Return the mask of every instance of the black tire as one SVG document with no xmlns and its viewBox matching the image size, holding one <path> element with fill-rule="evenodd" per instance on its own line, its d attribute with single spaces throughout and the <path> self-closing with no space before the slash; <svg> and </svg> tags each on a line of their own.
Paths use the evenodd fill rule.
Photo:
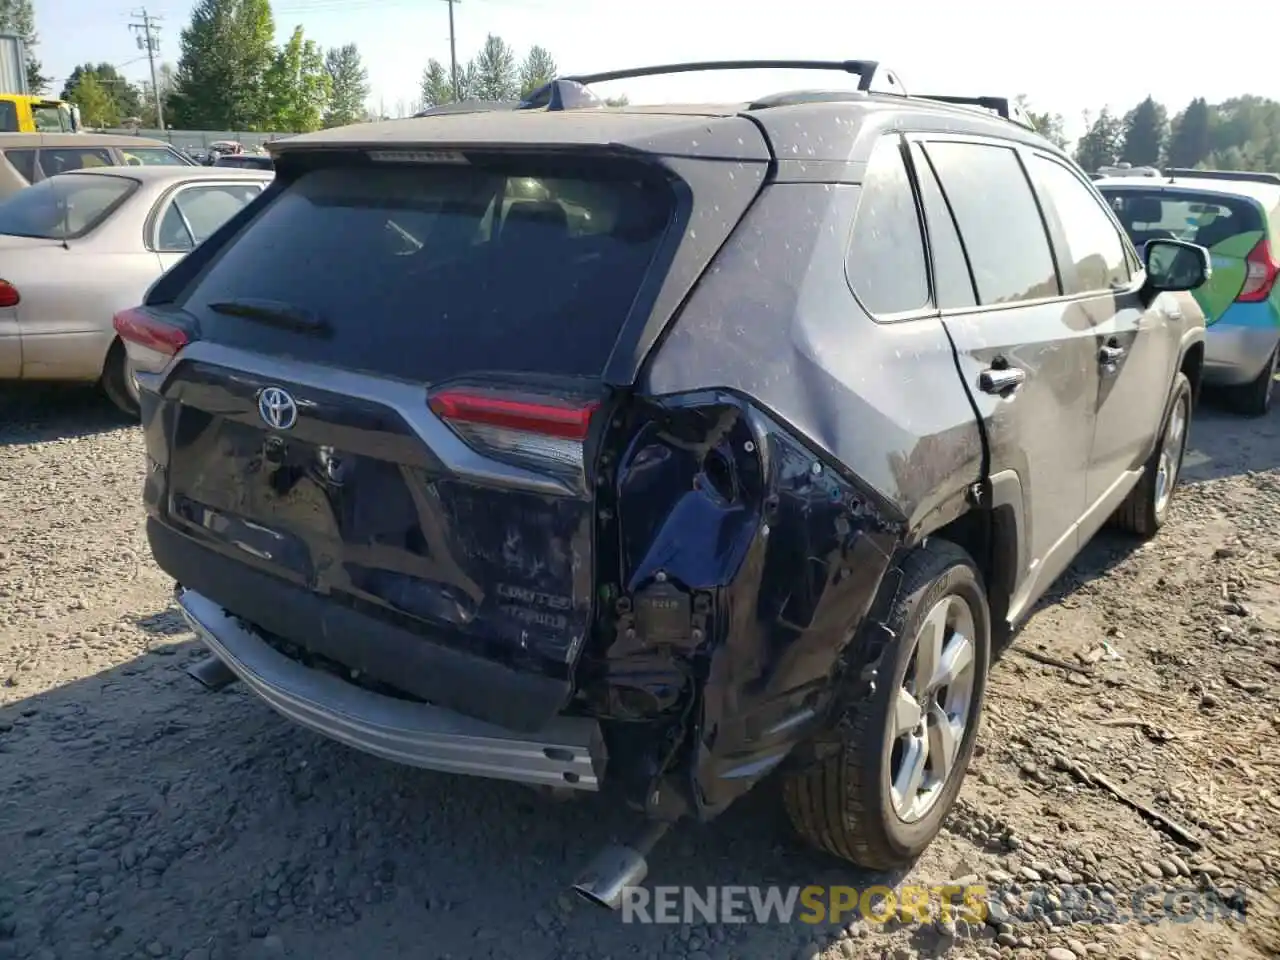
<svg viewBox="0 0 1280 960">
<path fill-rule="evenodd" d="M 794 827 L 808 843 L 864 868 L 886 871 L 909 865 L 936 837 L 960 790 L 973 750 L 980 719 L 990 657 L 990 613 L 980 574 L 969 555 L 959 546 L 934 538 L 906 557 L 900 590 L 884 623 L 897 639 L 884 653 L 874 694 L 866 704 L 852 705 L 840 725 L 841 749 L 816 765 L 790 775 L 783 783 L 784 803 Z M 967 607 L 973 619 L 973 686 L 964 731 L 950 772 L 928 812 L 913 822 L 905 822 L 894 807 L 890 782 L 894 745 L 892 716 L 899 690 L 912 663 L 918 631 L 935 604 L 956 597 Z"/>
<path fill-rule="evenodd" d="M 1165 522 L 1181 472 L 1193 406 L 1191 385 L 1184 373 L 1175 374 L 1175 380 L 1156 448 L 1146 464 L 1141 478 L 1111 518 L 1112 526 L 1146 540 L 1154 537 Z M 1182 412 L 1182 433 L 1176 455 L 1172 465 L 1172 475 L 1166 479 L 1167 497 L 1160 494 L 1161 461 L 1171 429 L 1175 427 L 1179 406 Z"/>
<path fill-rule="evenodd" d="M 1274 382 L 1280 357 L 1280 345 L 1272 351 L 1264 370 L 1250 383 L 1231 388 L 1228 392 L 1228 398 L 1232 409 L 1236 412 L 1249 417 L 1259 417 L 1267 415 L 1271 408 Z"/>
<path fill-rule="evenodd" d="M 122 343 L 117 339 L 109 351 L 101 378 L 101 385 L 108 398 L 123 412 L 131 418 L 137 419 L 140 414 L 137 387 L 130 369 L 126 351 Z"/>
</svg>

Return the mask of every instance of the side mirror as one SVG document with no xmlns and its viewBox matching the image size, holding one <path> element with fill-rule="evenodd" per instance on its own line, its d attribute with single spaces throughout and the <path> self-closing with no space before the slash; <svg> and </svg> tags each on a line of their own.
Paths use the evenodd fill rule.
<svg viewBox="0 0 1280 960">
<path fill-rule="evenodd" d="M 1154 292 L 1171 292 L 1192 290 L 1206 283 L 1212 275 L 1210 255 L 1206 248 L 1189 242 L 1170 239 L 1154 239 L 1146 242 L 1143 252 L 1147 276 L 1146 288 Z"/>
</svg>

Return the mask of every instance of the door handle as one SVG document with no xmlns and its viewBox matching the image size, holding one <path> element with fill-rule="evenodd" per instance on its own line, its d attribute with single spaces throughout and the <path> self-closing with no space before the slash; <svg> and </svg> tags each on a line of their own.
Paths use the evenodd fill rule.
<svg viewBox="0 0 1280 960">
<path fill-rule="evenodd" d="M 1125 349 L 1114 345 L 1108 344 L 1100 348 L 1099 357 L 1100 364 L 1109 365 L 1113 365 L 1119 361 L 1125 354 Z"/>
<path fill-rule="evenodd" d="M 1026 371 L 1018 367 L 993 367 L 981 371 L 979 385 L 982 391 L 989 394 L 1003 395 L 1015 389 L 1026 380 Z"/>
</svg>

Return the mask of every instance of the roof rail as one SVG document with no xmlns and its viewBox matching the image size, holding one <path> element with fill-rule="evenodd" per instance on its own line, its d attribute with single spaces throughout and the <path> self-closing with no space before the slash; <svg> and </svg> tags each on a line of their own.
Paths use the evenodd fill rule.
<svg viewBox="0 0 1280 960">
<path fill-rule="evenodd" d="M 948 95 L 918 94 L 917 97 L 958 105 L 978 107 L 995 113 L 1002 118 L 1018 124 L 1032 130 L 1036 129 L 1028 114 L 1017 102 L 1004 97 L 981 96 L 971 97 Z"/>
<path fill-rule="evenodd" d="M 894 72 L 882 68 L 878 61 L 864 60 L 828 61 L 824 60 L 761 60 L 701 61 L 658 65 L 560 77 L 531 93 L 520 104 L 520 109 L 535 109 L 562 110 L 582 106 L 599 105 L 601 101 L 586 89 L 591 85 L 608 81 L 695 72 L 758 69 L 784 69 L 837 71 L 859 76 L 857 90 L 869 93 L 876 79 L 882 76 L 892 92 L 906 93 Z"/>
<path fill-rule="evenodd" d="M 1268 172 L 1244 171 L 1202 170 L 1188 168 L 1170 168 L 1165 171 L 1165 175 L 1171 180 L 1177 177 L 1187 177 L 1207 179 L 1264 183 L 1280 185 L 1280 174 Z"/>
</svg>

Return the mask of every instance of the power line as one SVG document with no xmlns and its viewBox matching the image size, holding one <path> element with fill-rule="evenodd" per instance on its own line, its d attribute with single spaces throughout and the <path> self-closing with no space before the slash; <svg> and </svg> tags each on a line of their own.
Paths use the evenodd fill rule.
<svg viewBox="0 0 1280 960">
<path fill-rule="evenodd" d="M 157 125 L 160 130 L 165 130 L 161 92 L 158 86 L 156 71 L 156 57 L 159 51 L 159 27 L 156 22 L 162 17 L 150 15 L 144 7 L 132 15 L 142 22 L 131 22 L 128 27 L 138 33 L 138 45 L 140 49 L 145 49 L 150 68 L 151 84 L 157 112 Z"/>
</svg>

